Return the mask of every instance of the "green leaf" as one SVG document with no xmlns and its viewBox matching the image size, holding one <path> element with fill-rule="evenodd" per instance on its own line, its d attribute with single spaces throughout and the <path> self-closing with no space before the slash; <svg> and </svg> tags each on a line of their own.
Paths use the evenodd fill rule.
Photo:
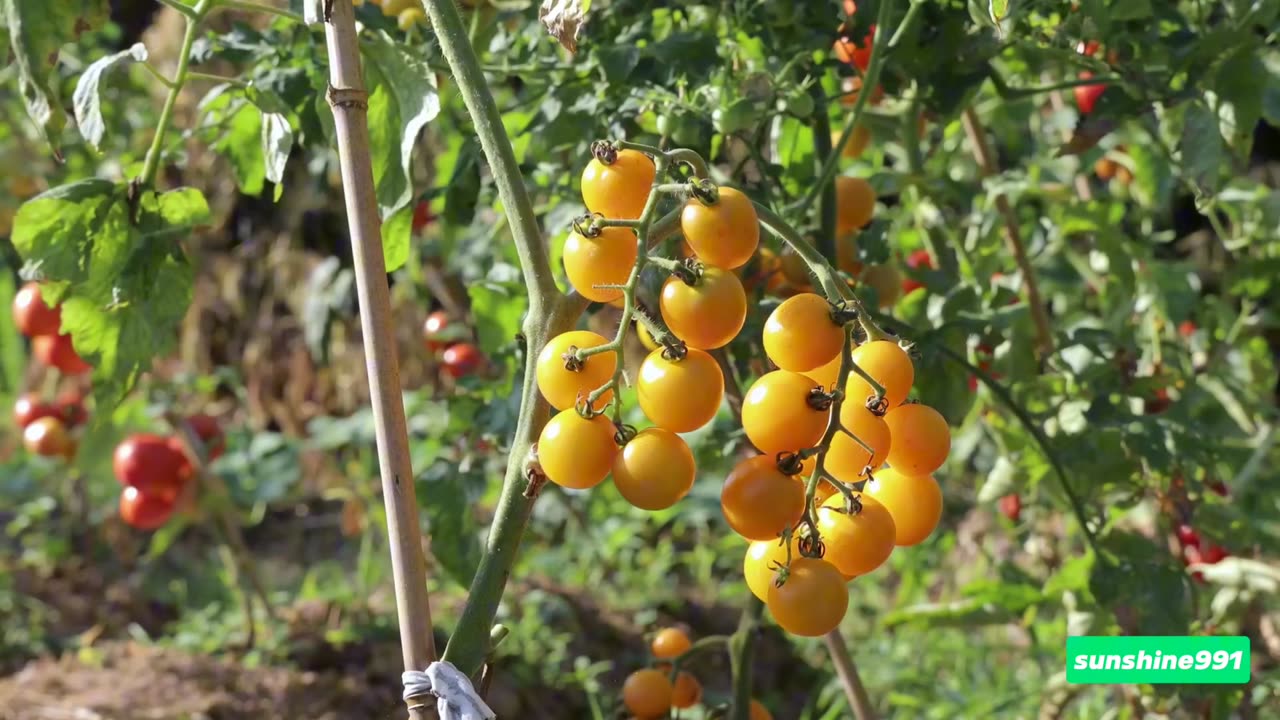
<svg viewBox="0 0 1280 720">
<path fill-rule="evenodd" d="M 103 24 L 108 16 L 106 0 L 0 0 L 0 13 L 8 30 L 9 44 L 17 65 L 19 89 L 29 116 L 37 124 L 56 155 L 60 155 L 60 136 L 65 126 L 66 118 L 58 89 L 57 68 L 60 48 L 85 30 Z M 7 60 L 7 52 L 0 59 Z"/>
<path fill-rule="evenodd" d="M 1112 608 L 1133 626 L 1125 628 L 1127 632 L 1143 635 L 1186 635 L 1190 619 L 1188 604 L 1189 596 L 1185 574 L 1172 564 L 1172 558 L 1149 539 L 1135 533 L 1113 532 L 1102 539 L 1102 547 L 1107 556 L 1095 564 L 1089 582 L 1090 592 L 1101 606 Z"/>
<path fill-rule="evenodd" d="M 998 24 L 1007 16 L 1010 4 L 1009 0 L 989 0 L 989 12 L 991 20 Z"/>
<path fill-rule="evenodd" d="M 127 50 L 101 58 L 90 65 L 80 77 L 73 95 L 73 108 L 78 127 L 82 135 L 93 148 L 99 148 L 106 131 L 100 108 L 100 85 L 107 72 L 126 61 L 146 62 L 148 55 L 145 45 L 137 43 Z"/>
<path fill-rule="evenodd" d="M 263 114 L 249 102 L 233 102 L 227 133 L 214 144 L 214 148 L 229 160 L 238 187 L 242 193 L 252 196 L 259 196 L 264 189 L 266 177 L 266 160 L 263 154 Z"/>
<path fill-rule="evenodd" d="M 1232 143 L 1240 153 L 1246 153 L 1252 142 L 1253 131 L 1263 111 L 1263 96 L 1269 76 L 1255 43 L 1245 43 L 1220 65 L 1212 88 L 1228 105 L 1219 112 L 1220 118 L 1226 115 L 1232 122 L 1225 125 Z"/>
<path fill-rule="evenodd" d="M 413 205 L 408 205 L 395 213 L 383 222 L 381 228 L 382 244 L 386 266 L 386 272 L 391 273 L 398 269 L 407 262 L 410 252 L 410 242 L 414 210 Z"/>
<path fill-rule="evenodd" d="M 286 115 L 274 113 L 263 113 L 261 120 L 261 139 L 264 162 L 264 177 L 275 185 L 275 193 L 274 200 L 278 201 L 283 191 L 284 172 L 293 144 L 293 130 Z"/>
<path fill-rule="evenodd" d="M 476 321 L 481 347 L 487 353 L 492 353 L 505 346 L 513 340 L 520 328 L 521 319 L 527 306 L 527 300 L 522 288 L 488 283 L 469 286 L 468 291 L 471 301 L 471 308 Z"/>
<path fill-rule="evenodd" d="M 16 393 L 21 386 L 26 359 L 21 338 L 11 313 L 7 312 L 0 312 L 0 394 Z M 17 287 L 12 274 L 0 272 L 0 308 L 7 308 L 11 306 Z"/>
<path fill-rule="evenodd" d="M 374 34 L 361 45 L 371 89 L 369 101 L 369 126 L 375 182 L 381 215 L 385 218 L 409 204 L 413 198 L 411 163 L 413 150 L 423 127 L 439 114 L 440 104 L 436 89 L 435 73 L 411 48 L 395 41 L 384 32 Z"/>
<path fill-rule="evenodd" d="M 483 478 L 459 471 L 456 464 L 438 460 L 430 466 L 424 477 L 414 484 L 430 524 L 431 553 L 453 580 L 463 587 L 469 585 L 478 567 L 482 553 L 477 524 L 470 512 L 471 505 L 467 489 L 483 482 Z"/>
<path fill-rule="evenodd" d="M 1183 130 L 1179 146 L 1183 168 L 1186 173 L 1201 191 L 1207 194 L 1213 194 L 1219 186 L 1220 174 L 1224 144 L 1219 129 L 1216 115 L 1200 100 L 1187 104 L 1185 112 Z"/>
<path fill-rule="evenodd" d="M 76 183 L 57 187 L 30 200 L 21 207 L 16 215 L 11 240 L 15 248 L 36 274 L 41 277 L 76 282 L 88 280 L 88 269 L 81 261 L 96 238 L 125 232 L 126 217 L 123 211 L 124 188 L 106 180 L 90 179 Z M 120 212 L 112 213 L 119 206 Z"/>
</svg>

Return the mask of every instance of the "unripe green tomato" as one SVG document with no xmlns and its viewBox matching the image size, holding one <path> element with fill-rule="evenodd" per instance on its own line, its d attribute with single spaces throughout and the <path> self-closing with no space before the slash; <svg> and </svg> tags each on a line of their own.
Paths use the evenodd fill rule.
<svg viewBox="0 0 1280 720">
<path fill-rule="evenodd" d="M 785 97 L 779 99 L 778 109 L 783 112 L 787 112 L 801 119 L 805 119 L 812 115 L 814 108 L 814 99 L 806 93 L 801 91 L 796 91 Z"/>
<path fill-rule="evenodd" d="M 747 129 L 753 126 L 755 113 L 749 100 L 739 99 L 734 101 L 727 106 L 716 109 L 713 114 L 712 119 L 716 131 L 724 135 L 736 133 Z"/>
</svg>

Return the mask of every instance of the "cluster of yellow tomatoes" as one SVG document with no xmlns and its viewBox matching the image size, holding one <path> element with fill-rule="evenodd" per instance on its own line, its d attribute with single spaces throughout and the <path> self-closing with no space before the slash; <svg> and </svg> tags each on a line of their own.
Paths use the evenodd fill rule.
<svg viewBox="0 0 1280 720">
<path fill-rule="evenodd" d="M 427 19 L 420 0 L 368 0 L 368 2 L 381 8 L 383 14 L 389 17 L 395 17 L 399 28 L 406 32 L 413 28 L 427 23 Z M 364 5 L 366 0 L 352 0 L 357 8 Z"/>
<path fill-rule="evenodd" d="M 656 662 L 655 666 L 634 671 L 625 680 L 623 688 L 623 703 L 636 720 L 650 720 L 666 717 L 672 709 L 686 709 L 698 704 L 702 697 L 701 684 L 693 674 L 682 670 L 675 671 L 670 663 L 689 653 L 693 645 L 688 635 L 679 628 L 669 627 L 661 630 L 652 638 L 650 648 L 653 657 Z M 773 716 L 767 708 L 757 700 L 751 700 L 749 720 L 772 720 Z"/>
<path fill-rule="evenodd" d="M 847 581 L 881 566 L 895 547 L 924 541 L 941 519 L 941 492 L 931 474 L 943 464 L 951 447 L 946 419 L 929 406 L 906 402 L 914 380 L 914 364 L 897 342 L 877 338 L 852 348 L 849 359 L 862 373 L 849 373 L 840 389 L 841 356 L 852 341 L 843 315 L 822 296 L 804 291 L 783 301 L 766 320 L 762 345 L 776 369 L 763 375 L 745 392 L 741 419 L 746 436 L 761 454 L 742 460 L 730 473 L 722 489 L 722 511 L 731 529 L 751 542 L 744 569 L 750 590 L 766 603 L 780 626 L 795 635 L 816 636 L 834 630 L 847 610 Z M 708 351 L 727 345 L 742 330 L 747 314 L 746 292 L 737 273 L 759 250 L 759 220 L 751 200 L 732 188 L 704 189 L 684 202 L 679 228 L 697 261 L 666 280 L 660 295 L 661 318 L 678 341 L 653 349 L 640 366 L 636 383 L 639 406 L 654 426 L 636 432 L 617 425 L 603 414 L 617 388 L 617 347 L 598 333 L 576 330 L 554 337 L 539 355 L 536 369 L 538 388 L 557 411 L 540 435 L 536 453 L 549 480 L 574 490 L 594 487 L 611 475 L 622 497 L 648 511 L 670 507 L 691 489 L 696 470 L 693 454 L 679 434 L 699 429 L 717 415 L 724 391 L 722 370 Z M 639 242 L 631 225 L 577 226 L 565 243 L 564 266 L 577 292 L 596 302 L 616 302 L 635 279 Z M 583 201 L 592 213 L 611 220 L 634 221 L 644 213 L 656 175 L 654 160 L 640 151 L 610 149 L 594 158 L 582 174 Z M 838 177 L 837 232 L 847 236 L 872 219 L 876 197 L 866 181 Z M 803 476 L 810 478 L 821 455 L 823 473 L 810 510 Z M 827 429 L 837 406 L 839 431 L 828 437 Z M 817 531 L 821 538 L 802 537 L 802 525 Z"/>
</svg>

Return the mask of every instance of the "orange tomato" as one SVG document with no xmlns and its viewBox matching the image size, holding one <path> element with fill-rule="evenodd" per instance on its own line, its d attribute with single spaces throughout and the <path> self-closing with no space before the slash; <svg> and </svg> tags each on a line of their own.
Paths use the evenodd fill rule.
<svg viewBox="0 0 1280 720">
<path fill-rule="evenodd" d="M 667 674 L 655 669 L 645 668 L 634 672 L 625 679 L 623 690 L 623 701 L 628 710 L 642 720 L 652 720 L 667 715 L 672 705 L 673 688 Z"/>
<path fill-rule="evenodd" d="M 596 287 L 600 285 L 622 285 L 626 284 L 637 258 L 638 249 L 636 236 L 630 229 L 622 227 L 606 227 L 595 237 L 587 237 L 572 231 L 564 244 L 563 261 L 567 277 L 575 289 L 584 297 L 595 302 L 607 303 L 617 301 L 623 297 L 621 289 Z"/>
<path fill-rule="evenodd" d="M 864 468 L 870 465 L 873 470 L 880 467 L 886 461 L 892 446 L 892 436 L 889 426 L 883 417 L 878 417 L 855 399 L 850 397 L 841 404 L 840 421 L 842 426 L 872 448 L 874 455 L 843 431 L 833 436 L 827 455 L 825 467 L 837 478 L 847 483 L 858 480 Z"/>
<path fill-rule="evenodd" d="M 801 557 L 793 558 L 788 578 L 783 586 L 771 585 L 766 604 L 778 625 L 790 634 L 807 637 L 818 637 L 826 634 L 838 627 L 847 610 L 848 592 L 845 580 L 835 566 L 823 559 Z"/>
<path fill-rule="evenodd" d="M 575 409 L 567 409 L 553 416 L 544 428 L 538 442 L 538 457 L 543 470 L 550 480 L 564 487 L 574 489 L 587 489 L 599 484 L 610 472 L 618 449 L 614 439 L 615 431 L 613 424 L 603 416 L 596 416 L 590 419 L 583 418 Z"/>
<path fill-rule="evenodd" d="M 763 602 L 767 601 L 769 588 L 775 583 L 777 569 L 785 565 L 788 559 L 787 545 L 776 539 L 751 542 L 744 558 L 743 570 L 746 583 L 751 592 Z M 791 543 L 791 558 L 800 558 L 798 541 L 794 536 Z"/>
<path fill-rule="evenodd" d="M 584 170 L 581 181 L 584 202 L 589 211 L 601 214 L 610 219 L 638 219 L 643 212 L 656 175 L 656 168 L 651 158 L 637 150 L 618 150 L 616 159 L 612 164 L 606 165 L 594 157 Z"/>
<path fill-rule="evenodd" d="M 620 494 L 630 503 L 640 509 L 654 511 L 669 508 L 685 496 L 693 486 L 696 470 L 694 457 L 686 442 L 675 433 L 658 427 L 641 430 L 617 454 L 613 463 L 613 481 Z"/>
<path fill-rule="evenodd" d="M 873 571 L 887 560 L 895 546 L 896 530 L 893 519 L 887 509 L 878 501 L 865 494 L 859 496 L 862 508 L 856 515 L 844 513 L 845 497 L 838 494 L 832 496 L 818 508 L 817 526 L 826 548 L 825 559 L 834 565 L 842 574 L 859 576 Z"/>
<path fill-rule="evenodd" d="M 765 374 L 752 385 L 744 396 L 741 411 L 741 423 L 748 438 L 762 454 L 772 457 L 783 451 L 795 452 L 816 445 L 825 431 L 830 415 L 830 410 L 819 410 L 810 404 L 810 394 L 818 388 L 811 379 L 798 373 L 781 370 Z"/>
<path fill-rule="evenodd" d="M 932 534 L 941 519 L 943 500 L 942 494 L 937 482 L 931 475 L 912 476 L 903 474 L 892 468 L 886 468 L 876 472 L 873 480 L 869 481 L 864 489 L 867 495 L 873 497 L 883 505 L 893 518 L 896 532 L 895 544 L 899 546 L 912 546 L 920 543 Z"/>
<path fill-rule="evenodd" d="M 799 373 L 820 367 L 839 355 L 846 336 L 845 328 L 833 319 L 831 306 L 824 297 L 812 293 L 802 293 L 785 300 L 770 315 L 765 324 L 763 336 L 764 349 L 769 358 L 782 369 Z"/>
<path fill-rule="evenodd" d="M 719 410 L 723 396 L 724 378 L 720 367 L 710 355 L 703 351 L 690 348 L 684 358 L 678 361 L 666 359 L 663 350 L 654 351 L 642 362 L 637 383 L 638 402 L 645 415 L 658 426 L 677 433 L 691 432 L 711 421 Z"/>
<path fill-rule="evenodd" d="M 674 276 L 665 281 L 660 298 L 660 308 L 663 319 L 670 330 L 690 347 L 704 350 L 715 349 L 728 344 L 744 326 L 747 312 L 746 294 L 741 282 L 732 272 L 714 267 L 707 267 L 696 283 L 691 285 Z"/>
<path fill-rule="evenodd" d="M 685 653 L 692 647 L 692 643 L 688 635 L 680 628 L 671 627 L 660 630 L 651 641 L 651 651 L 654 657 L 660 659 L 669 659 L 677 657 Z"/>
<path fill-rule="evenodd" d="M 871 142 L 871 132 L 865 125 L 859 124 L 854 127 L 850 138 L 842 150 L 842 157 L 849 159 L 856 159 L 860 157 Z M 831 141 L 834 147 L 842 135 L 842 131 L 833 131 Z"/>
<path fill-rule="evenodd" d="M 778 469 L 774 458 L 762 455 L 749 458 L 738 463 L 726 479 L 721 498 L 722 510 L 730 527 L 740 535 L 750 540 L 768 540 L 776 538 L 788 527 L 795 526 L 804 510 L 804 487 L 794 478 L 784 474 Z"/>
<path fill-rule="evenodd" d="M 696 677 L 689 673 L 683 671 L 678 673 L 676 680 L 673 687 L 672 702 L 672 707 L 682 709 L 692 707 L 700 701 L 702 693 L 702 688 Z"/>
<path fill-rule="evenodd" d="M 869 223 L 873 216 L 877 199 L 876 192 L 866 179 L 838 175 L 835 179 L 836 199 L 836 229 L 838 234 L 843 235 L 858 229 Z"/>
<path fill-rule="evenodd" d="M 611 379 L 616 369 L 616 352 L 605 352 L 587 357 L 576 370 L 567 370 L 564 356 L 572 348 L 587 349 L 608 344 L 606 338 L 594 332 L 576 330 L 560 334 L 550 340 L 539 355 L 536 365 L 536 378 L 539 389 L 550 405 L 559 410 L 574 408 L 579 398 L 585 400 L 589 393 L 607 384 Z M 612 398 L 613 393 L 611 389 L 603 394 L 594 405 L 595 410 L 603 409 Z"/>
<path fill-rule="evenodd" d="M 700 259 L 706 264 L 724 269 L 734 269 L 747 263 L 757 249 L 759 240 L 759 221 L 754 207 L 749 197 L 734 188 L 720 187 L 718 201 L 712 205 L 706 205 L 696 198 L 688 200 L 681 214 L 681 229 L 686 240 Z"/>
<path fill-rule="evenodd" d="M 890 430 L 893 440 L 887 459 L 890 466 L 900 472 L 911 475 L 929 475 L 941 467 L 949 454 L 951 442 L 949 427 L 944 417 L 931 407 L 919 404 L 908 404 L 895 408 L 885 415 L 884 419 Z"/>
<path fill-rule="evenodd" d="M 852 355 L 853 361 L 884 388 L 886 400 L 890 408 L 900 405 L 906 398 L 914 381 L 914 367 L 908 354 L 895 342 L 883 340 L 865 343 L 854 349 Z M 851 371 L 846 384 L 847 402 L 865 402 L 867 398 L 875 394 L 870 385 L 860 376 Z"/>
</svg>

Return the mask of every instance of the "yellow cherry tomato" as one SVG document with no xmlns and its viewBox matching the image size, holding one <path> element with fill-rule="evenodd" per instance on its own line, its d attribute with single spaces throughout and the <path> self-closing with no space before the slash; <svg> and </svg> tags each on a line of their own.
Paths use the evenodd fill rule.
<svg viewBox="0 0 1280 720">
<path fill-rule="evenodd" d="M 850 396 L 841 406 L 840 421 L 842 426 L 873 450 L 874 455 L 846 433 L 838 432 L 833 438 L 827 454 L 826 467 L 835 477 L 847 483 L 858 481 L 863 471 L 868 465 L 874 470 L 885 462 L 892 448 L 892 434 L 885 419 L 877 416 Z"/>
<path fill-rule="evenodd" d="M 847 159 L 856 159 L 860 157 L 868 146 L 871 139 L 871 132 L 865 125 L 859 124 L 854 129 L 849 141 L 843 149 L 842 156 Z M 839 140 L 841 136 L 841 131 L 836 131 L 832 133 L 832 144 L 835 145 Z"/>
<path fill-rule="evenodd" d="M 937 482 L 931 475 L 912 476 L 903 474 L 892 468 L 885 468 L 876 472 L 873 480 L 869 481 L 864 489 L 865 493 L 877 499 L 888 511 L 893 518 L 896 530 L 895 544 L 899 546 L 912 546 L 920 543 L 932 534 L 941 519 L 943 504 L 943 497 Z"/>
<path fill-rule="evenodd" d="M 589 211 L 601 214 L 610 219 L 638 219 L 643 212 L 656 174 L 656 169 L 653 160 L 639 151 L 623 149 L 617 152 L 616 161 L 607 165 L 594 157 L 584 170 L 581 181 L 584 202 Z"/>
<path fill-rule="evenodd" d="M 776 538 L 788 527 L 792 527 L 799 521 L 804 509 L 804 487 L 794 478 L 779 471 L 773 457 L 761 455 L 749 458 L 738 463 L 726 478 L 721 497 L 722 510 L 728 523 L 733 530 L 747 539 L 764 541 Z"/>
<path fill-rule="evenodd" d="M 570 331 L 557 336 L 547 344 L 539 355 L 536 365 L 536 378 L 539 389 L 550 405 L 559 410 L 574 408 L 579 398 L 585 401 L 588 394 L 608 383 L 616 369 L 616 353 L 611 351 L 589 356 L 572 370 L 568 369 L 564 357 L 572 348 L 585 349 L 606 345 L 609 341 L 599 334 L 588 331 Z M 594 409 L 599 410 L 605 407 L 612 398 L 613 392 L 605 391 L 595 404 Z"/>
<path fill-rule="evenodd" d="M 657 350 L 649 354 L 641 364 L 637 385 L 638 402 L 645 415 L 658 426 L 677 433 L 691 432 L 711 421 L 719 410 L 724 393 L 724 376 L 716 360 L 704 351 L 689 348 L 685 357 L 679 360 L 671 360 L 664 356 L 664 350 Z"/>
<path fill-rule="evenodd" d="M 690 347 L 705 350 L 716 349 L 727 344 L 737 336 L 745 322 L 747 311 L 746 294 L 741 282 L 732 272 L 714 267 L 707 267 L 695 284 L 691 285 L 674 276 L 665 281 L 660 298 L 660 308 L 663 319 L 670 330 Z"/>
<path fill-rule="evenodd" d="M 692 647 L 692 643 L 688 635 L 681 628 L 669 627 L 661 630 L 652 639 L 650 647 L 652 655 L 659 659 L 672 659 L 686 652 Z"/>
<path fill-rule="evenodd" d="M 903 473 L 913 475 L 928 475 L 940 468 L 949 454 L 951 444 L 950 429 L 944 417 L 933 408 L 919 404 L 908 404 L 892 409 L 884 418 L 893 438 L 887 460 L 890 466 Z"/>
<path fill-rule="evenodd" d="M 832 318 L 832 308 L 825 298 L 813 293 L 801 293 L 782 302 L 768 317 L 763 332 L 763 343 L 766 354 L 780 368 L 798 373 L 813 370 L 838 357 L 844 343 L 845 329 Z"/>
<path fill-rule="evenodd" d="M 846 582 L 835 566 L 823 559 L 799 557 L 793 558 L 787 581 L 781 586 L 771 585 L 766 604 L 778 625 L 790 634 L 806 637 L 819 637 L 837 629 L 847 610 L 848 594 Z"/>
<path fill-rule="evenodd" d="M 751 542 L 744 559 L 744 577 L 751 592 L 763 602 L 767 601 L 769 588 L 775 583 L 777 569 L 785 565 L 788 557 L 787 546 L 778 539 Z M 800 558 L 799 541 L 793 536 L 791 544 L 791 558 Z"/>
<path fill-rule="evenodd" d="M 603 416 L 585 419 L 573 409 L 567 409 L 553 416 L 541 433 L 538 444 L 538 456 L 543 471 L 552 482 L 571 489 L 587 489 L 599 484 L 610 472 L 618 449 L 614 439 L 615 431 L 613 424 Z"/>
<path fill-rule="evenodd" d="M 844 513 L 845 499 L 843 495 L 837 494 L 831 497 L 818 508 L 817 526 L 826 550 L 825 559 L 831 563 L 843 574 L 859 576 L 875 570 L 888 559 L 895 545 L 896 531 L 892 517 L 883 505 L 866 494 L 859 496 L 862 508 L 857 514 Z"/>
<path fill-rule="evenodd" d="M 696 469 L 694 457 L 686 442 L 675 433 L 659 427 L 643 429 L 617 453 L 613 465 L 613 481 L 620 494 L 630 503 L 640 509 L 652 511 L 669 508 L 686 495 L 693 486 Z"/>
<path fill-rule="evenodd" d="M 711 205 L 706 205 L 696 197 L 688 200 L 681 214 L 681 230 L 691 248 L 705 264 L 725 269 L 733 269 L 744 265 L 757 250 L 759 238 L 759 221 L 751 200 L 738 190 L 727 187 L 720 187 L 718 201 Z"/>
<path fill-rule="evenodd" d="M 673 688 L 667 674 L 656 669 L 646 668 L 634 672 L 624 681 L 623 692 L 623 701 L 628 710 L 640 719 L 654 719 L 665 716 L 671 711 Z"/>
<path fill-rule="evenodd" d="M 409 7 L 397 15 L 397 24 L 399 29 L 406 32 L 415 27 L 427 23 L 427 18 L 424 10 L 420 7 Z"/>
<path fill-rule="evenodd" d="M 866 179 L 838 175 L 835 180 L 837 213 L 836 224 L 837 233 L 841 235 L 857 230 L 870 222 L 874 213 L 877 197 L 874 189 Z"/>
<path fill-rule="evenodd" d="M 852 357 L 854 362 L 884 388 L 886 400 L 889 408 L 897 407 L 906 399 L 914 381 L 914 367 L 908 354 L 895 342 L 882 340 L 865 343 L 853 350 Z M 847 402 L 864 403 L 867 398 L 875 394 L 869 383 L 858 374 L 851 372 L 848 377 L 846 388 Z"/>
<path fill-rule="evenodd" d="M 621 227 L 603 228 L 597 237 L 591 238 L 572 231 L 565 242 L 563 260 L 566 273 L 570 282 L 582 296 L 595 302 L 607 303 L 621 299 L 623 295 L 622 289 L 597 287 L 601 285 L 625 285 L 635 264 L 638 251 L 636 235 L 630 229 Z"/>
<path fill-rule="evenodd" d="M 820 410 L 811 405 L 811 394 L 818 388 L 811 379 L 798 373 L 780 370 L 766 374 L 753 383 L 743 398 L 741 413 L 742 425 L 749 440 L 762 454 L 772 457 L 783 451 L 795 452 L 816 445 L 825 431 L 831 410 Z"/>
</svg>

